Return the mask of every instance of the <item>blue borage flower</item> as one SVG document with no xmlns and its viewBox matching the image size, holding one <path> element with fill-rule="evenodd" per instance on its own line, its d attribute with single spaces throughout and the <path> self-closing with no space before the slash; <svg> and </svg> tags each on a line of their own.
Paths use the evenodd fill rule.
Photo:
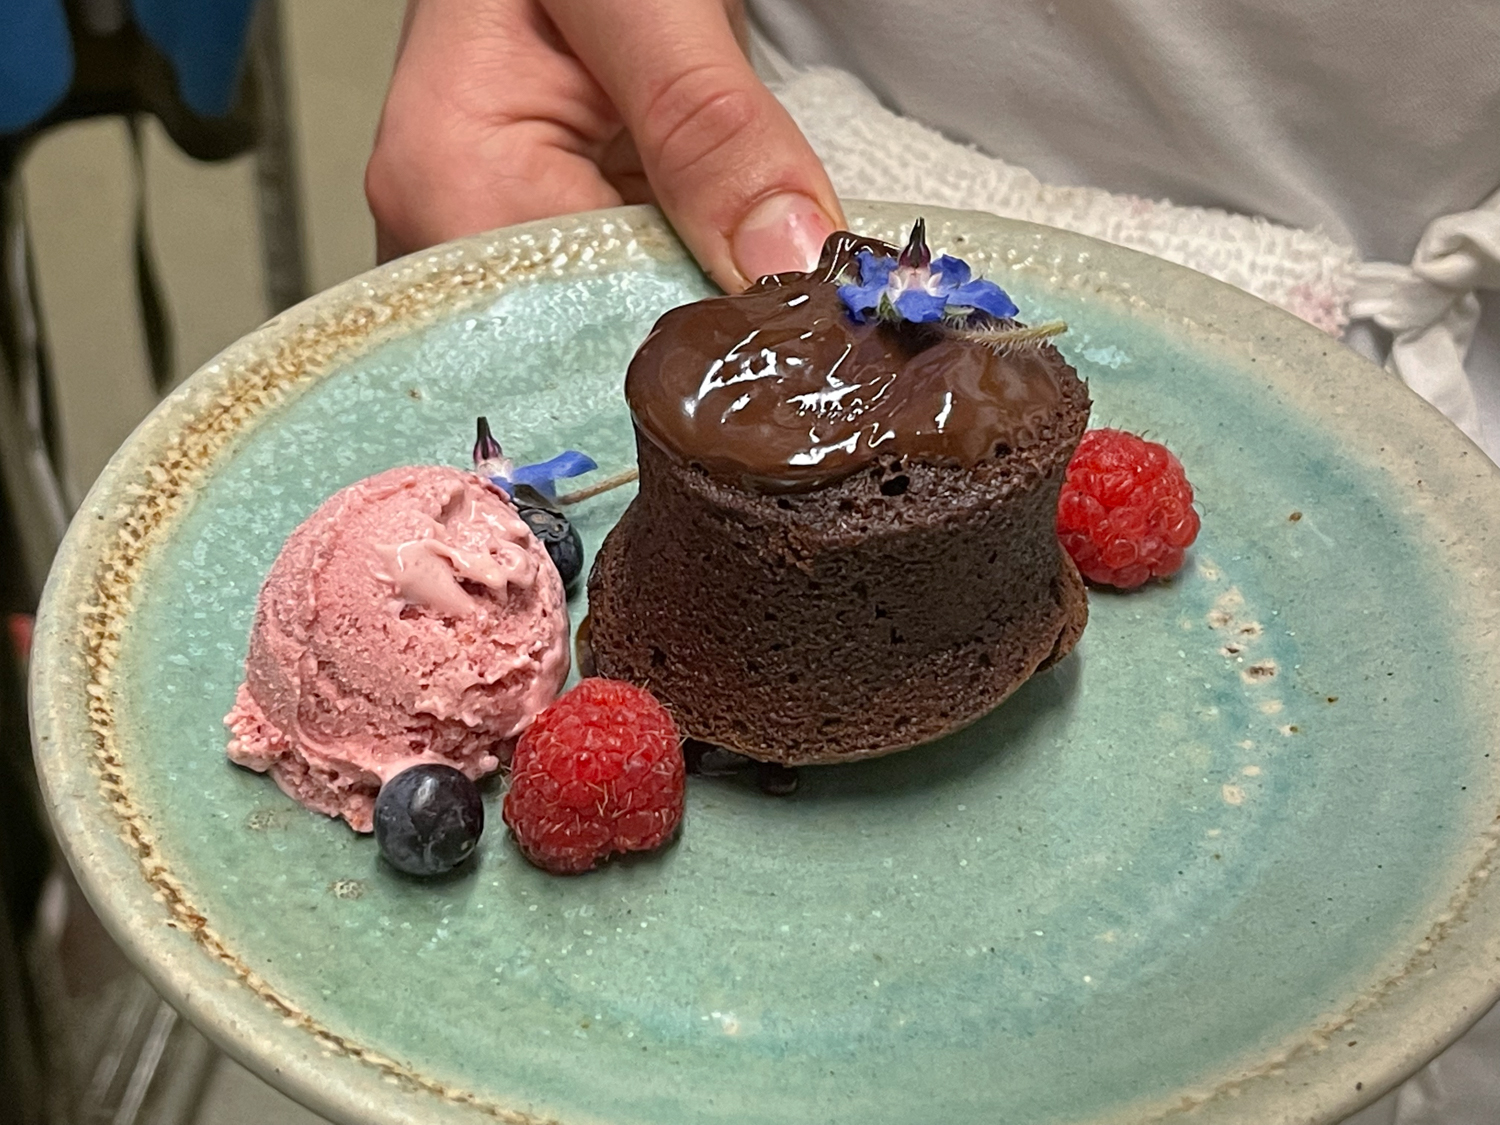
<svg viewBox="0 0 1500 1125">
<path fill-rule="evenodd" d="M 956 321 L 967 323 L 978 313 L 985 319 L 1007 319 L 1015 316 L 1018 310 L 1007 294 L 995 283 L 973 278 L 969 265 L 949 254 L 933 259 L 925 238 L 925 220 L 917 219 L 907 245 L 896 260 L 864 249 L 856 255 L 860 281 L 840 286 L 837 292 L 855 322 L 863 324 L 871 313 L 879 320 L 915 322 Z"/>
<path fill-rule="evenodd" d="M 510 496 L 518 486 L 532 488 L 549 500 L 556 498 L 555 487 L 556 480 L 574 477 L 598 468 L 595 461 L 579 451 L 568 450 L 545 461 L 517 466 L 508 458 L 504 456 L 500 445 L 493 436 L 486 418 L 481 416 L 477 420 L 477 437 L 472 454 L 476 472 Z"/>
</svg>

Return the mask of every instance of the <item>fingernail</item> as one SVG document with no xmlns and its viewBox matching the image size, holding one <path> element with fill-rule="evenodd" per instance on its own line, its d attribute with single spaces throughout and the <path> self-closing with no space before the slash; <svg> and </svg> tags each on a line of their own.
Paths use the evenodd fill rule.
<svg viewBox="0 0 1500 1125">
<path fill-rule="evenodd" d="M 817 265 L 825 239 L 835 230 L 831 221 L 815 200 L 797 193 L 784 193 L 769 197 L 756 206 L 742 222 L 732 236 L 730 249 L 737 269 L 749 282 L 776 272 L 809 271 Z"/>
</svg>

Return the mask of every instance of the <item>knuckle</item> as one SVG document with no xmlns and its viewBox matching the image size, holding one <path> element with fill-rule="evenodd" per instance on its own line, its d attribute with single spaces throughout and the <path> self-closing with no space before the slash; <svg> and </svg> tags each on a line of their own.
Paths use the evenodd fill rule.
<svg viewBox="0 0 1500 1125">
<path fill-rule="evenodd" d="M 394 218 L 395 200 L 388 167 L 389 163 L 382 149 L 377 145 L 366 164 L 363 177 L 363 190 L 367 204 L 375 220 L 381 223 L 388 223 Z"/>
<path fill-rule="evenodd" d="M 737 68 L 724 64 L 704 64 L 682 71 L 656 91 L 646 105 L 639 137 L 642 147 L 654 153 L 658 171 L 667 175 L 680 174 L 696 167 L 731 142 L 755 120 L 758 102 L 752 90 L 746 87 Z"/>
<path fill-rule="evenodd" d="M 399 225 L 405 221 L 413 188 L 411 170 L 414 166 L 411 153 L 398 141 L 385 134 L 377 138 L 365 166 L 362 185 L 366 201 L 372 216 L 378 224 Z"/>
</svg>

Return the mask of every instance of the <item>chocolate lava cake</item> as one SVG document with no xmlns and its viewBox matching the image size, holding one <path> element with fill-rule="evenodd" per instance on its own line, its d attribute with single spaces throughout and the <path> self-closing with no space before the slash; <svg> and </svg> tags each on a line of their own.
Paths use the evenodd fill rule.
<svg viewBox="0 0 1500 1125">
<path fill-rule="evenodd" d="M 1088 422 L 1088 389 L 1050 343 L 1017 330 L 1016 322 L 968 309 L 938 322 L 910 323 L 890 314 L 861 318 L 842 295 L 872 262 L 888 275 L 899 252 L 887 244 L 841 232 L 830 238 L 815 271 L 766 277 L 744 294 L 699 301 L 664 314 L 629 366 L 625 389 L 637 433 L 640 492 L 607 538 L 590 575 L 591 644 L 598 674 L 646 685 L 670 709 L 684 734 L 755 758 L 791 765 L 845 761 L 912 747 L 973 722 L 1074 646 L 1088 617 L 1084 587 L 1056 535 L 1056 507 L 1066 465 Z M 925 268 L 931 260 L 916 230 L 899 262 Z"/>
</svg>

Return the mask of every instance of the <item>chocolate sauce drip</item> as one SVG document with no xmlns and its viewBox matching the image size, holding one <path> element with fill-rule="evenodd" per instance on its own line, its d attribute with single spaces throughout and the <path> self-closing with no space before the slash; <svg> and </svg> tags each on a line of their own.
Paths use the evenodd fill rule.
<svg viewBox="0 0 1500 1125">
<path fill-rule="evenodd" d="M 820 488 L 881 460 L 970 466 L 1037 441 L 1063 402 L 1062 382 L 1075 376 L 1051 345 L 1032 345 L 1000 353 L 934 325 L 855 323 L 836 294 L 840 280 L 855 279 L 857 253 L 864 249 L 895 257 L 896 249 L 884 243 L 840 231 L 828 239 L 816 270 L 767 276 L 741 295 L 713 298 L 671 310 L 660 319 L 628 368 L 626 396 L 638 428 L 678 463 L 699 465 L 713 477 L 756 492 L 795 492 Z"/>
</svg>

